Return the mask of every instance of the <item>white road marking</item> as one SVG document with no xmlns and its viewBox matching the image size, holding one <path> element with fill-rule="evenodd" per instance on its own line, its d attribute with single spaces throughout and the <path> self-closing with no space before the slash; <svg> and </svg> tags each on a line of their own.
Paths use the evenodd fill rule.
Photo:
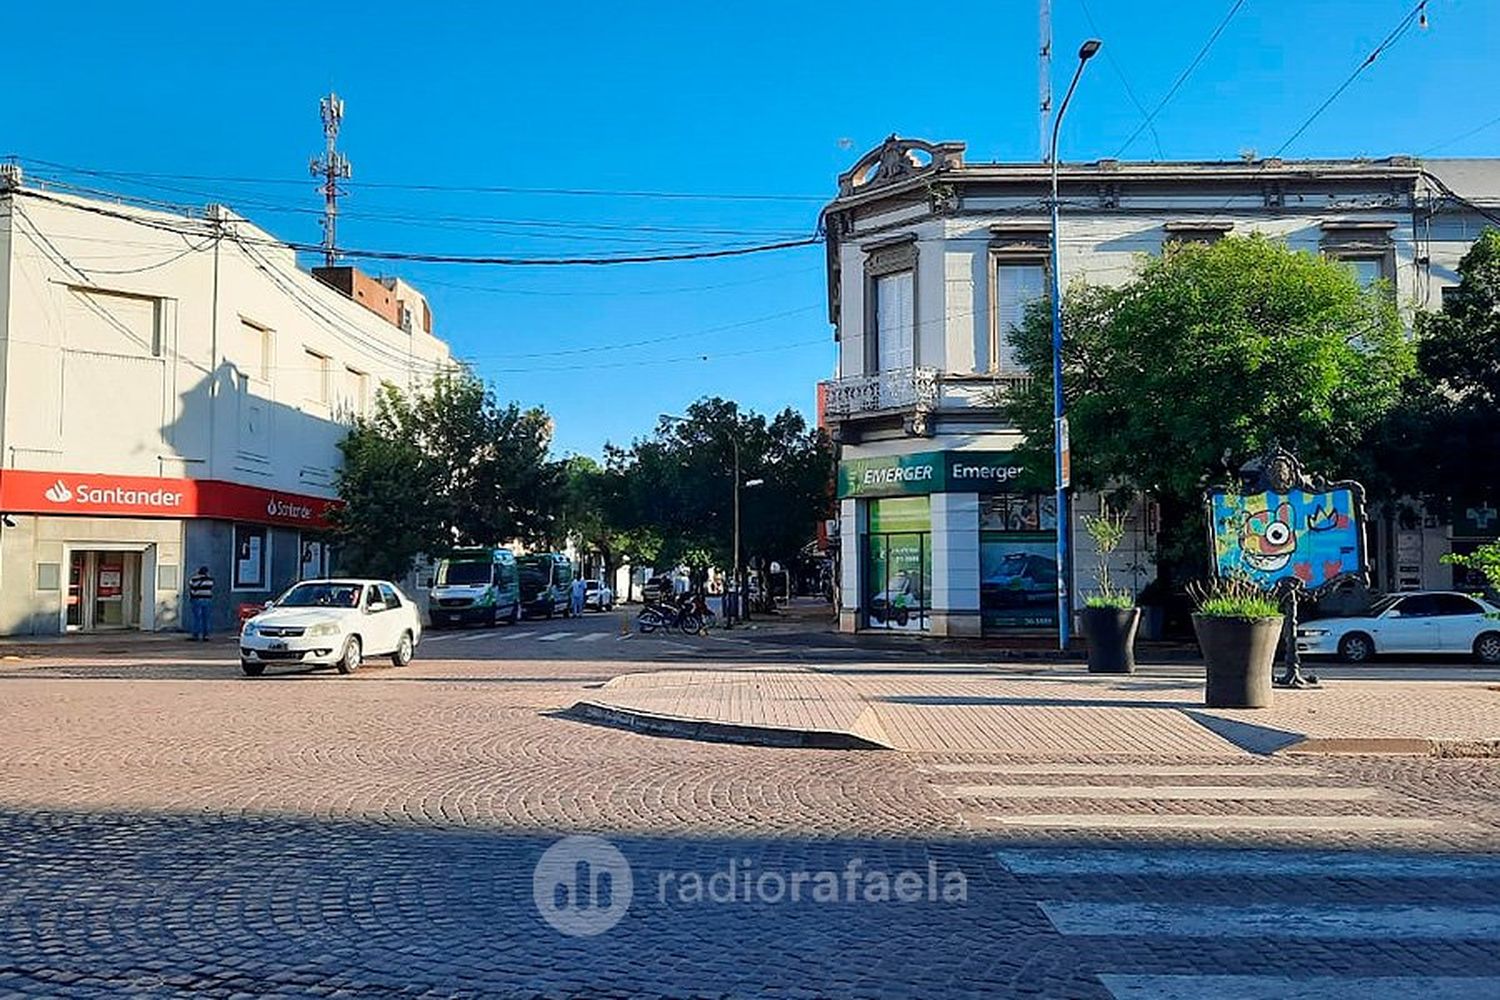
<svg viewBox="0 0 1500 1000">
<path fill-rule="evenodd" d="M 468 643 L 502 638 L 501 633 L 491 632 L 482 632 L 474 634 L 462 636 L 458 637 L 458 641 Z"/>
<path fill-rule="evenodd" d="M 934 790 L 942 796 L 952 798 L 1027 799 L 1162 800 L 1193 801 L 1210 800 L 1231 801 L 1238 800 L 1283 801 L 1313 800 L 1326 801 L 1360 801 L 1380 797 L 1380 789 L 1363 787 L 1329 787 L 1203 785 L 1198 786 L 1005 784 L 1001 785 L 934 785 Z"/>
<path fill-rule="evenodd" d="M 603 632 L 599 632 L 578 636 L 578 642 L 592 642 L 601 640 L 608 637 L 611 633 Z"/>
<path fill-rule="evenodd" d="M 536 641 L 543 642 L 555 642 L 571 636 L 575 634 L 570 632 L 554 632 L 539 636 Z"/>
<path fill-rule="evenodd" d="M 1156 776 L 1172 777 L 1213 776 L 1234 777 L 1257 776 L 1312 776 L 1322 773 L 1314 766 L 1247 765 L 1164 765 L 1116 763 L 1001 763 L 940 763 L 928 765 L 924 770 L 945 773 L 979 773 L 1033 775 L 1088 775 L 1143 777 Z"/>
<path fill-rule="evenodd" d="M 1443 821 L 1413 817 L 1264 815 L 1145 814 L 1074 813 L 1070 814 L 1043 814 L 987 815 L 976 818 L 981 827 L 996 824 L 1003 826 L 1066 829 L 1176 829 L 1258 831 L 1315 830 L 1321 832 L 1365 832 L 1431 830 L 1445 825 Z"/>
<path fill-rule="evenodd" d="M 1265 875 L 1304 877 L 1435 878 L 1500 878 L 1500 856 L 1382 855 L 1333 850 L 1307 851 L 1215 849 L 1093 849 L 1000 850 L 994 853 L 1001 866 L 1013 874 L 1040 876 L 1087 876 L 1234 877 Z"/>
<path fill-rule="evenodd" d="M 1470 1000 L 1477 997 L 1500 997 L 1500 978 L 1419 976 L 1349 978 L 1328 976 L 1298 977 L 1275 976 L 1179 975 L 1129 975 L 1101 974 L 1097 977 L 1117 1000 L 1200 1000 L 1205 997 L 1228 998 L 1235 1000 L 1366 1000 L 1377 997 L 1420 997 L 1424 1000 Z"/>
<path fill-rule="evenodd" d="M 1255 904 L 1233 906 L 1045 901 L 1037 903 L 1060 934 L 1088 936 L 1243 938 L 1385 939 L 1500 940 L 1500 906 Z"/>
</svg>

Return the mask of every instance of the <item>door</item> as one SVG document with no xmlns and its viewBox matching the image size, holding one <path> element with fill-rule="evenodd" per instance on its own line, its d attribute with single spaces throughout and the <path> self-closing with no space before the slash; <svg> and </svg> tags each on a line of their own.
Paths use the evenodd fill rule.
<svg viewBox="0 0 1500 1000">
<path fill-rule="evenodd" d="M 1500 623 L 1486 618 L 1483 607 L 1469 597 L 1459 594 L 1442 594 L 1433 596 L 1437 611 L 1435 618 L 1440 646 L 1443 652 L 1469 654 L 1472 650 L 1474 642 L 1478 635 L 1487 628 L 1500 628 Z"/>
<path fill-rule="evenodd" d="M 1404 599 L 1385 612 L 1372 629 L 1377 649 L 1381 652 L 1413 653 L 1438 651 L 1441 647 L 1438 629 L 1436 599 L 1428 595 L 1419 595 Z"/>
<path fill-rule="evenodd" d="M 365 655 L 378 655 L 388 653 L 394 649 L 396 642 L 395 632 L 398 616 L 391 613 L 392 609 L 387 605 L 380 607 L 386 601 L 377 585 L 371 585 L 366 588 L 364 603 L 364 612 L 363 644 Z"/>
<path fill-rule="evenodd" d="M 133 551 L 100 551 L 76 550 L 70 553 L 68 598 L 65 613 L 65 628 L 70 631 L 92 631 L 134 629 L 140 626 L 141 602 L 141 553 Z"/>
</svg>

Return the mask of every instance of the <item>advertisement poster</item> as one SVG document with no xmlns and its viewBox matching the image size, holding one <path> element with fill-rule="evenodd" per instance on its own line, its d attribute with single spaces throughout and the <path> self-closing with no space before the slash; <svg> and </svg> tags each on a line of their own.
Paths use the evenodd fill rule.
<svg viewBox="0 0 1500 1000">
<path fill-rule="evenodd" d="M 1210 497 L 1216 573 L 1221 576 L 1246 576 L 1268 590 L 1283 580 L 1299 580 L 1308 591 L 1315 591 L 1338 580 L 1360 575 L 1363 568 L 1363 527 L 1358 514 L 1360 506 L 1351 488 L 1336 488 L 1322 492 L 1292 491 L 1237 494 L 1214 492 Z"/>
<path fill-rule="evenodd" d="M 924 631 L 930 628 L 929 612 L 932 569 L 929 533 L 893 533 L 868 536 L 869 562 L 867 608 L 867 624 L 873 628 L 909 631 Z"/>
<path fill-rule="evenodd" d="M 1054 532 L 1005 532 L 985 531 L 981 533 L 980 558 L 981 581 L 980 588 L 982 624 L 987 629 L 1056 627 L 1058 574 L 1055 553 L 1056 540 Z"/>
<path fill-rule="evenodd" d="M 264 587 L 263 573 L 264 559 L 263 555 L 264 539 L 263 534 L 247 532 L 241 536 L 235 576 L 235 585 L 240 588 L 251 589 Z"/>
</svg>

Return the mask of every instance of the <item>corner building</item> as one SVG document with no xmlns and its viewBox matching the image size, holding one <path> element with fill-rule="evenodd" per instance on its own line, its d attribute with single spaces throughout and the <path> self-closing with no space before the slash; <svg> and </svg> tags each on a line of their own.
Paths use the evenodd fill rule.
<svg viewBox="0 0 1500 1000">
<path fill-rule="evenodd" d="M 348 267 L 311 274 L 273 236 L 219 205 L 197 216 L 80 197 L 26 184 L 18 169 L 9 166 L 0 177 L 0 556 L 0 634 L 25 635 L 181 627 L 188 576 L 207 564 L 217 581 L 213 619 L 216 629 L 236 627 L 239 604 L 263 602 L 297 579 L 335 572 L 337 559 L 326 538 L 341 440 L 352 418 L 367 411 L 382 381 L 411 389 L 451 363 L 448 347 L 431 333 L 431 312 L 419 292 L 391 278 L 379 283 Z M 369 305 L 345 292 L 369 286 L 406 299 Z"/>
<path fill-rule="evenodd" d="M 819 412 L 839 451 L 837 552 L 841 630 L 887 629 L 965 636 L 1056 630 L 1058 576 L 1068 580 L 1073 606 L 1094 587 L 1095 555 L 1078 519 L 1099 509 L 1098 497 L 1073 495 L 1073 566 L 1057 567 L 1054 494 L 1017 491 L 1019 434 L 1001 415 L 1006 394 L 1051 372 L 1027 372 L 1018 363 L 1012 335 L 1030 303 L 1045 298 L 1050 282 L 1049 166 L 1037 163 L 969 163 L 962 142 L 932 143 L 892 136 L 840 176 L 838 194 L 824 209 L 829 317 L 839 349 L 835 376 L 819 385 Z M 1416 309 L 1436 309 L 1457 280 L 1456 265 L 1500 203 L 1500 160 L 1425 160 L 1395 156 L 1383 159 L 1130 163 L 1108 160 L 1059 167 L 1061 283 L 1115 284 L 1128 279 L 1139 254 L 1159 254 L 1170 242 L 1205 242 L 1255 232 L 1344 261 L 1362 283 L 1384 282 L 1409 324 Z M 1461 586 L 1442 554 L 1467 550 L 1500 528 L 1485 497 L 1456 504 L 1472 516 L 1448 526 L 1425 514 L 1415 502 L 1380 512 L 1370 528 L 1370 547 L 1377 591 Z M 1138 590 L 1154 577 L 1156 511 L 1147 498 L 1125 512 L 1128 532 L 1111 568 L 1113 578 Z M 1052 483 L 1051 462 L 1027 481 Z"/>
</svg>

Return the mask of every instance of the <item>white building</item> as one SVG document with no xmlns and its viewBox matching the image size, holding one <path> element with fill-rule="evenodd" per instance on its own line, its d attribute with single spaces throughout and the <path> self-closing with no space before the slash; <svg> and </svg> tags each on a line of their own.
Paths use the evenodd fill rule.
<svg viewBox="0 0 1500 1000">
<path fill-rule="evenodd" d="M 1015 495 L 1017 432 L 1003 421 L 995 403 L 1012 387 L 1040 374 L 1019 369 L 1009 334 L 1029 302 L 1045 295 L 1050 264 L 1049 171 L 1045 164 L 965 163 L 963 143 L 935 144 L 892 137 L 839 178 L 839 194 L 825 209 L 830 317 L 839 346 L 837 376 L 819 387 L 825 421 L 839 446 L 840 628 L 906 628 L 959 636 L 1056 626 L 1055 504 L 1050 494 Z M 1171 240 L 1212 241 L 1228 233 L 1258 232 L 1348 261 L 1363 281 L 1387 280 L 1405 313 L 1438 306 L 1442 289 L 1457 282 L 1456 265 L 1485 222 L 1475 207 L 1500 206 L 1500 161 L 1426 161 L 1393 157 L 1379 160 L 1068 164 L 1060 170 L 1062 280 L 1110 284 L 1128 279 L 1138 254 L 1156 254 Z M 1378 589 L 1451 585 L 1451 569 L 1437 561 L 1442 554 L 1469 541 L 1422 517 L 1382 522 L 1370 535 Z M 1152 511 L 1144 507 L 1129 512 L 1131 532 L 1120 554 L 1117 579 L 1149 581 Z M 1072 594 L 1092 589 L 1092 555 L 1076 521 Z M 1075 516 L 1097 508 L 1097 500 L 1076 497 Z"/>
<path fill-rule="evenodd" d="M 260 602 L 292 580 L 330 570 L 323 530 L 348 417 L 367 410 L 382 380 L 410 388 L 451 363 L 448 347 L 430 333 L 430 319 L 402 326 L 390 307 L 381 315 L 298 267 L 293 253 L 268 233 L 220 206 L 187 216 L 28 188 L 14 167 L 0 178 L 0 451 L 0 634 L 39 634 L 113 628 L 177 628 L 187 578 L 198 565 L 208 565 L 217 582 L 215 626 L 230 627 L 240 604 Z M 358 288 L 390 289 L 350 269 Z"/>
</svg>

